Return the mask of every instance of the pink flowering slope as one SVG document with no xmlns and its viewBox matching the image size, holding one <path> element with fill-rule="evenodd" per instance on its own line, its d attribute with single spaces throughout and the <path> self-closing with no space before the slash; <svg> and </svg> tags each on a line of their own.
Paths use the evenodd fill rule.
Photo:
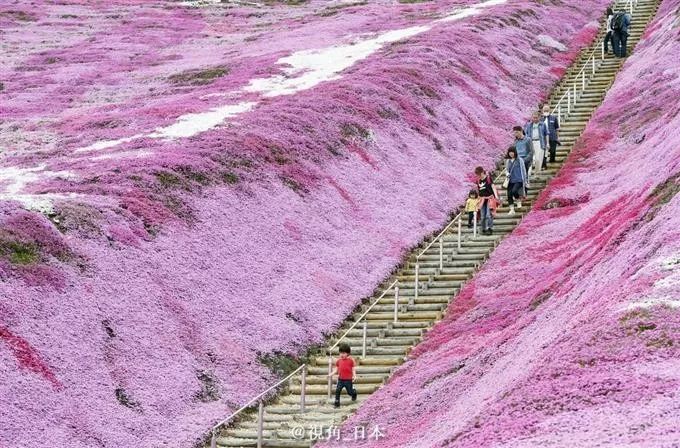
<svg viewBox="0 0 680 448">
<path fill-rule="evenodd" d="M 519 0 L 488 6 L 454 20 L 455 8 L 471 8 L 470 0 L 403 5 L 382 1 L 356 6 L 318 1 L 295 7 L 249 8 L 222 5 L 195 9 L 173 2 L 112 1 L 4 2 L 0 7 L 2 101 L 0 105 L 0 347 L 0 439 L 3 446 L 126 447 L 186 446 L 197 440 L 210 426 L 276 380 L 257 355 L 277 353 L 298 354 L 308 345 L 322 341 L 398 262 L 404 251 L 440 225 L 465 196 L 467 173 L 477 164 L 490 165 L 510 139 L 508 130 L 542 99 L 583 45 L 593 37 L 606 0 L 543 3 Z M 305 66 L 321 49 L 332 55 L 319 66 Z M 186 114 L 209 112 L 187 132 Z M 334 72 L 326 67 L 343 63 L 360 53 L 364 56 Z"/>
<path fill-rule="evenodd" d="M 517 230 L 500 245 L 479 275 L 460 292 L 443 322 L 435 327 L 404 367 L 346 423 L 347 430 L 360 423 L 379 427 L 386 437 L 352 445 L 376 447 L 597 447 L 673 447 L 680 441 L 680 199 L 680 110 L 677 102 L 668 99 L 680 97 L 679 60 L 661 56 L 680 53 L 680 28 L 676 25 L 680 0 L 666 0 L 635 54 L 629 60 L 565 166 Z"/>
</svg>

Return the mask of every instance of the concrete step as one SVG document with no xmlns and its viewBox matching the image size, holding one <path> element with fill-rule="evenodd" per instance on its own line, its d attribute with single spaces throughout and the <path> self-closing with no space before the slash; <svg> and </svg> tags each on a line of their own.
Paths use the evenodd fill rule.
<svg viewBox="0 0 680 448">
<path fill-rule="evenodd" d="M 461 268 L 453 266 L 445 260 L 443 269 L 439 269 L 439 262 L 436 263 L 437 266 L 433 268 L 428 267 L 424 267 L 423 262 L 419 263 L 419 277 L 427 278 L 431 276 L 434 277 L 444 275 L 458 276 L 460 281 L 468 278 L 476 272 L 475 268 Z M 412 281 L 415 279 L 415 269 L 411 269 L 402 271 Z M 431 302 L 438 299 L 434 299 L 428 296 L 427 300 Z M 391 294 L 392 298 L 393 294 Z"/>
<path fill-rule="evenodd" d="M 305 388 L 305 392 L 307 396 L 326 396 L 328 392 L 327 385 L 307 385 Z M 370 394 L 374 392 L 382 385 L 379 384 L 358 384 L 353 388 L 360 394 Z M 290 392 L 296 394 L 300 394 L 302 388 L 298 385 L 294 385 L 289 388 Z M 334 392 L 334 382 L 331 388 L 333 394 Z M 273 418 L 282 416 L 270 416 Z M 265 418 L 266 421 L 266 415 Z"/>
<path fill-rule="evenodd" d="M 398 305 L 398 312 L 432 311 L 443 311 L 447 304 L 435 303 L 428 303 L 412 304 L 407 303 Z M 389 304 L 383 304 L 375 305 L 371 308 L 371 312 L 393 312 L 394 308 L 394 304 L 393 303 Z"/>
<path fill-rule="evenodd" d="M 456 269 L 458 273 L 474 272 L 480 261 L 472 260 L 454 260 L 447 263 L 447 268 Z M 438 267 L 438 261 L 436 262 L 428 263 L 420 262 L 420 273 L 433 273 Z M 414 273 L 415 263 L 410 263 L 400 272 L 410 275 Z M 446 234 L 442 237 L 447 241 L 453 242 L 457 241 L 457 234 L 452 235 L 450 234 Z M 464 235 L 462 241 L 472 241 L 469 239 L 465 240 L 469 235 Z"/>
<path fill-rule="evenodd" d="M 301 413 L 300 404 L 299 402 L 292 404 L 287 404 L 283 403 L 279 404 L 271 404 L 266 407 L 266 412 L 270 415 L 289 415 L 296 416 Z M 304 400 L 307 408 L 305 412 L 315 414 L 318 416 L 323 414 L 323 417 L 335 417 L 337 411 L 333 409 L 332 403 L 326 403 L 320 406 L 308 406 L 308 400 Z M 279 424 L 279 428 L 289 426 L 288 422 L 287 423 Z M 327 384 L 325 381 L 323 384 Z"/>
<path fill-rule="evenodd" d="M 357 356 L 353 356 L 358 365 L 363 366 L 387 366 L 394 367 L 404 363 L 404 357 L 401 355 L 371 355 L 373 356 L 362 358 Z M 327 368 L 328 364 L 328 356 L 317 357 L 312 360 L 312 364 L 317 367 L 323 367 Z"/>
<path fill-rule="evenodd" d="M 372 374 L 390 374 L 393 369 L 391 366 L 369 366 L 359 365 L 355 367 L 355 371 L 357 375 Z M 311 367 L 310 365 L 307 369 L 309 375 L 325 375 L 328 371 L 327 367 Z"/>
<path fill-rule="evenodd" d="M 468 274 L 437 274 L 422 274 L 427 276 L 424 278 L 431 278 L 435 280 L 439 286 L 443 286 L 440 282 L 453 282 L 451 281 L 463 282 L 467 280 L 471 277 L 472 273 Z M 415 275 L 404 275 L 397 278 L 402 282 L 411 282 L 411 286 L 415 280 Z M 419 272 L 419 281 L 422 281 L 423 277 Z"/>
<path fill-rule="evenodd" d="M 380 328 L 388 330 L 409 329 L 421 329 L 428 328 L 431 324 L 427 322 L 415 322 L 413 321 L 409 322 L 403 321 L 395 322 L 391 319 L 384 322 L 376 321 L 366 321 L 367 328 Z M 355 323 L 353 321 L 347 321 L 343 324 L 343 328 L 347 329 Z M 358 324 L 355 328 L 362 328 L 363 322 Z"/>
<path fill-rule="evenodd" d="M 398 336 L 389 337 L 385 336 L 379 336 L 377 337 L 367 338 L 367 347 L 388 347 L 392 346 L 399 347 L 405 347 L 415 345 L 420 339 L 419 337 L 407 336 L 404 337 Z M 361 347 L 363 338 L 359 337 L 347 337 L 341 340 L 343 342 L 353 346 Z M 329 341 L 335 343 L 337 339 Z M 393 312 L 393 308 L 389 311 Z M 437 311 L 439 311 L 438 307 Z"/>
<path fill-rule="evenodd" d="M 457 249 L 456 243 L 449 243 L 443 246 L 445 253 L 453 254 L 458 259 L 460 259 L 462 255 L 471 255 L 488 254 L 490 248 L 478 247 L 472 247 Z M 438 243 L 426 251 L 425 252 L 421 252 L 420 259 L 427 259 L 427 257 L 433 256 L 438 257 L 440 252 L 440 247 Z M 499 225 L 515 226 L 519 223 L 519 218 L 509 218 L 505 217 L 495 222 Z"/>
<path fill-rule="evenodd" d="M 421 286 L 419 290 L 419 297 L 423 297 L 431 295 L 438 296 L 450 297 L 456 294 L 459 288 L 455 287 L 429 287 L 425 288 L 424 284 L 427 282 L 425 280 L 421 282 Z M 410 285 L 406 284 L 399 290 L 400 297 L 404 297 L 415 296 L 415 288 L 413 284 Z M 371 313 L 371 318 L 376 315 L 381 313 Z M 406 316 L 409 313 L 405 313 Z"/>
<path fill-rule="evenodd" d="M 366 347 L 366 357 L 376 355 L 404 356 L 408 353 L 409 349 L 401 346 L 382 346 L 378 347 Z M 350 345 L 352 352 L 356 354 L 361 354 L 362 347 L 359 343 L 358 345 Z M 331 355 L 337 357 L 339 354 L 339 350 L 337 347 L 331 350 Z M 391 317 L 393 315 L 390 313 Z"/>
<path fill-rule="evenodd" d="M 311 442 L 309 439 L 305 440 L 289 440 L 281 439 L 265 438 L 262 443 L 262 447 L 273 448 L 307 448 L 311 447 Z M 257 439 L 244 439 L 232 437 L 223 437 L 217 439 L 217 446 L 228 447 L 257 447 Z"/>
<path fill-rule="evenodd" d="M 402 296 L 400 295 L 398 301 L 400 311 L 427 311 L 440 310 L 442 305 L 446 306 L 449 302 L 442 297 L 446 296 L 419 296 L 416 301 L 414 297 Z M 367 335 L 373 332 L 387 336 L 393 336 L 404 337 L 418 334 L 423 329 L 399 330 L 380 330 L 367 328 Z M 386 312 L 393 311 L 394 307 L 394 295 L 390 293 L 390 297 L 386 297 L 376 302 L 370 310 L 380 312 Z M 352 334 L 363 332 L 363 323 L 358 329 L 352 330 Z M 371 305 L 366 304 L 364 311 Z M 408 304 L 410 308 L 405 308 Z"/>
<path fill-rule="evenodd" d="M 311 397 L 305 397 L 305 403 L 307 407 L 324 408 L 332 407 L 334 400 L 333 396 L 330 400 L 325 396 L 315 396 Z M 279 397 L 276 403 L 279 404 L 295 405 L 299 406 L 301 399 L 301 395 L 297 394 L 287 394 Z M 352 402 L 350 397 L 343 393 L 340 398 L 340 402 L 343 407 L 347 406 L 358 405 L 369 397 L 366 395 L 358 395 L 356 402 Z M 256 421 L 244 423 L 243 427 L 256 427 Z"/>
<path fill-rule="evenodd" d="M 458 250 L 456 242 L 452 242 L 443 246 L 443 253 L 446 254 L 451 255 L 458 260 L 462 259 L 473 260 L 483 260 L 483 257 L 479 258 L 475 256 L 479 255 L 486 255 L 490 252 L 488 248 L 462 248 Z M 424 252 L 421 252 L 419 260 L 439 260 L 439 244 L 436 244 Z M 519 223 L 519 219 L 508 218 L 504 218 L 500 221 L 493 221 L 500 225 L 511 225 L 515 226 Z M 500 197 L 504 199 L 504 195 Z M 464 224 L 467 228 L 467 223 Z"/>
<path fill-rule="evenodd" d="M 374 328 L 370 329 L 366 329 L 367 337 L 410 337 L 419 338 L 423 333 L 425 328 L 407 329 L 378 329 Z M 347 333 L 347 337 L 352 338 L 361 338 L 363 334 L 363 323 L 355 329 L 351 330 Z M 407 298 L 400 298 L 399 303 L 403 305 L 408 303 Z M 417 302 L 422 302 L 425 298 L 419 298 Z M 337 337 L 332 338 L 332 340 L 336 340 L 340 335 L 339 333 Z M 393 307 L 393 298 L 391 303 Z M 345 334 L 344 330 L 341 334 Z"/>
<path fill-rule="evenodd" d="M 364 374 L 362 375 L 357 375 L 357 379 L 353 381 L 353 386 L 363 385 L 382 384 L 388 375 L 375 374 L 371 375 Z M 306 385 L 327 385 L 327 376 L 313 375 L 309 375 L 306 379 Z M 333 377 L 332 387 L 335 388 L 337 378 Z M 293 384 L 296 386 L 300 386 L 301 383 L 299 381 Z"/>
<path fill-rule="evenodd" d="M 422 321 L 437 320 L 441 317 L 441 313 L 437 312 L 399 312 L 397 316 L 398 321 Z M 393 313 L 375 312 L 371 312 L 365 316 L 368 321 L 374 320 L 386 320 L 388 321 L 393 320 Z M 455 289 L 452 289 L 453 293 L 450 295 L 455 295 Z M 405 292 L 404 296 L 412 295 Z M 400 289 L 400 295 L 403 293 Z"/>
</svg>

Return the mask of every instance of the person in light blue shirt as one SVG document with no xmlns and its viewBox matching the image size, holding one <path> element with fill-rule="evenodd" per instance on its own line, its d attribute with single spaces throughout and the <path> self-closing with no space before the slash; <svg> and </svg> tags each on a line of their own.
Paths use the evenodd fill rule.
<svg viewBox="0 0 680 448">
<path fill-rule="evenodd" d="M 518 157 L 524 161 L 526 171 L 528 172 L 529 169 L 533 160 L 533 147 L 530 139 L 526 136 L 522 127 L 520 126 L 515 126 L 513 129 L 515 140 L 515 148 L 517 151 Z"/>
<path fill-rule="evenodd" d="M 533 159 L 533 166 L 537 171 L 541 171 L 543 168 L 543 163 L 545 156 L 545 152 L 549 146 L 549 138 L 548 129 L 544 121 L 540 120 L 539 114 L 537 111 L 532 114 L 531 122 L 527 123 L 524 129 L 524 133 L 531 141 L 534 154 Z"/>
</svg>

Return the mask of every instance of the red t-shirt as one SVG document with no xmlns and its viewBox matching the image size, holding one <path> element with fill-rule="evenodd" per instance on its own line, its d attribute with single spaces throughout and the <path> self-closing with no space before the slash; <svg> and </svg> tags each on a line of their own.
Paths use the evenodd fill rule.
<svg viewBox="0 0 680 448">
<path fill-rule="evenodd" d="M 336 365 L 338 372 L 338 376 L 339 380 L 352 380 L 352 369 L 355 363 L 353 359 L 349 357 L 344 359 L 340 358 L 336 361 Z"/>
</svg>

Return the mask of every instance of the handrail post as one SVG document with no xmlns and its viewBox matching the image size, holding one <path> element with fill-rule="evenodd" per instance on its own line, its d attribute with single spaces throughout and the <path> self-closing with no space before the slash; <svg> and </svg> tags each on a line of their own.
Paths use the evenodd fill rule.
<svg viewBox="0 0 680 448">
<path fill-rule="evenodd" d="M 568 90 L 567 93 L 567 115 L 570 115 L 571 111 L 571 90 Z"/>
<path fill-rule="evenodd" d="M 595 59 L 593 56 L 592 61 L 592 74 L 594 75 L 596 72 L 596 68 Z"/>
<path fill-rule="evenodd" d="M 368 321 L 364 320 L 363 325 L 363 335 L 362 340 L 363 338 L 362 345 L 362 358 L 365 358 L 366 354 L 367 336 L 367 322 Z M 397 293 L 396 293 L 398 296 L 398 288 L 396 289 Z"/>
<path fill-rule="evenodd" d="M 462 216 L 460 216 L 458 222 L 458 234 L 457 247 L 460 252 L 461 247 L 462 227 Z"/>
<path fill-rule="evenodd" d="M 302 369 L 301 378 L 301 388 L 300 409 L 301 413 L 305 413 L 306 389 L 306 379 L 307 367 L 305 364 Z"/>
<path fill-rule="evenodd" d="M 477 221 L 478 211 L 476 210 L 474 211 L 473 228 L 473 235 L 476 239 L 477 235 Z"/>
<path fill-rule="evenodd" d="M 258 413 L 258 417 L 257 448 L 262 448 L 263 436 L 263 414 L 264 410 L 263 407 L 263 403 L 261 400 L 259 403 Z"/>
<path fill-rule="evenodd" d="M 441 237 L 439 240 L 439 266 L 440 270 L 443 269 L 443 240 Z"/>
<path fill-rule="evenodd" d="M 394 301 L 394 314 L 393 319 L 394 323 L 398 323 L 398 308 L 399 292 L 399 288 L 397 287 L 395 288 Z"/>
<path fill-rule="evenodd" d="M 582 73 L 582 90 L 585 90 L 586 83 L 585 68 L 584 66 L 584 69 Z"/>
<path fill-rule="evenodd" d="M 216 448 L 216 434 L 214 429 L 213 428 L 211 439 L 210 448 Z"/>
<path fill-rule="evenodd" d="M 558 115 L 558 123 L 562 123 L 561 112 L 561 104 L 558 104 L 558 109 L 557 107 Z"/>
<path fill-rule="evenodd" d="M 416 263 L 415 270 L 415 293 L 414 293 L 416 301 L 418 299 L 419 285 L 419 263 Z"/>
<path fill-rule="evenodd" d="M 574 89 L 573 95 L 574 105 L 576 105 L 577 93 L 577 85 L 575 82 L 573 91 Z"/>
<path fill-rule="evenodd" d="M 331 373 L 332 375 L 332 356 L 329 350 L 328 366 L 328 370 L 327 393 L 329 399 L 331 398 L 332 378 Z"/>
</svg>

